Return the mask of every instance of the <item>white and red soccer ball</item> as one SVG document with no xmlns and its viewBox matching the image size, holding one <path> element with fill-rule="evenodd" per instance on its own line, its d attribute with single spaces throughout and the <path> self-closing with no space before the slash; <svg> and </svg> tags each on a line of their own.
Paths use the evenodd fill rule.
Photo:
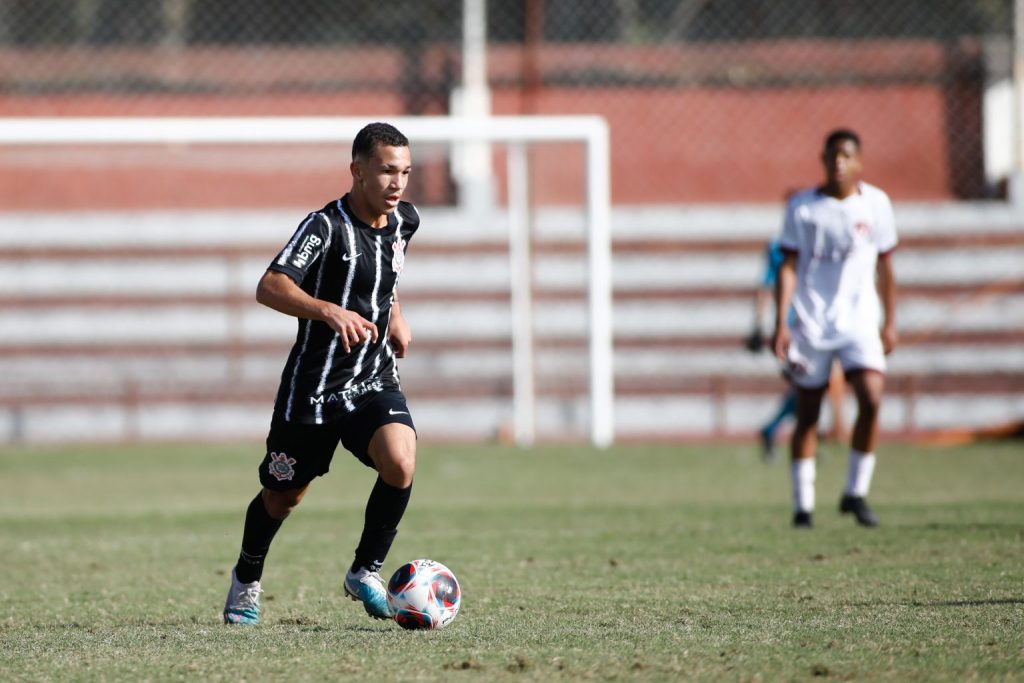
<svg viewBox="0 0 1024 683">
<path fill-rule="evenodd" d="M 444 564 L 428 559 L 417 559 L 403 565 L 394 572 L 387 586 L 387 602 L 396 622 L 405 629 L 440 629 L 452 622 L 458 613 L 461 601 L 461 591 L 456 577 Z"/>
</svg>

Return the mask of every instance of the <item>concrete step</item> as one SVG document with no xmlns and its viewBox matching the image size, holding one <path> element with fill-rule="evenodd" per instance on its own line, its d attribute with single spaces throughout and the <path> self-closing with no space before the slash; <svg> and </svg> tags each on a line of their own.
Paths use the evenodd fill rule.
<svg viewBox="0 0 1024 683">
<path fill-rule="evenodd" d="M 255 304 L 253 290 L 267 263 L 304 215 L 301 211 L 0 214 L 0 428 L 0 440 L 259 438 L 265 433 L 280 369 L 295 332 L 295 322 Z M 739 346 L 752 324 L 753 295 L 762 271 L 764 241 L 777 230 L 781 207 L 699 207 L 682 210 L 619 208 L 613 214 L 613 305 L 616 431 L 621 438 L 747 438 L 770 413 L 783 387 L 776 364 L 767 354 L 751 355 Z M 997 424 L 1024 417 L 1024 215 L 995 204 L 897 206 L 901 243 L 895 262 L 900 294 L 898 316 L 903 344 L 892 356 L 882 429 L 889 434 Z M 413 242 L 401 288 L 415 343 L 400 367 L 423 439 L 507 438 L 511 430 L 511 317 L 507 220 L 499 213 L 483 222 L 446 210 L 424 210 L 424 227 Z M 582 439 L 587 435 L 587 321 L 585 228 L 579 211 L 544 210 L 535 215 L 533 254 L 538 433 L 544 439 Z"/>
</svg>

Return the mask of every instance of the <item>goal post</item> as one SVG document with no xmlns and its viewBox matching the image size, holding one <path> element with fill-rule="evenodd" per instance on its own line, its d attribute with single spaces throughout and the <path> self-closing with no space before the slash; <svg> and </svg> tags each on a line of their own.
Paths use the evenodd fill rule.
<svg viewBox="0 0 1024 683">
<path fill-rule="evenodd" d="M 532 143 L 575 142 L 585 146 L 585 213 L 588 267 L 589 435 L 594 446 L 607 447 L 614 441 L 612 323 L 610 175 L 609 127 L 600 116 L 506 116 L 472 117 L 417 116 L 413 117 L 378 117 L 395 125 L 416 144 L 502 143 L 508 145 L 508 182 L 511 277 L 530 272 L 527 180 L 529 172 L 524 146 Z M 354 138 L 359 129 L 375 117 L 96 117 L 18 118 L 0 118 L 0 145 L 155 144 L 212 144 L 333 143 Z M 535 394 L 533 380 L 532 304 L 527 287 L 513 287 L 513 408 L 515 440 L 525 446 L 534 440 Z"/>
</svg>

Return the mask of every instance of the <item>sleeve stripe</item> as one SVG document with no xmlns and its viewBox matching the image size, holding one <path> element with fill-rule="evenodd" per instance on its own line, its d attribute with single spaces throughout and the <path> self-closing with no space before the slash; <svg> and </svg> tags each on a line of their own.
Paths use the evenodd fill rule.
<svg viewBox="0 0 1024 683">
<path fill-rule="evenodd" d="M 303 234 L 306 228 L 318 213 L 310 213 L 304 221 L 299 226 L 277 260 L 276 265 L 285 266 L 287 262 Z"/>
</svg>

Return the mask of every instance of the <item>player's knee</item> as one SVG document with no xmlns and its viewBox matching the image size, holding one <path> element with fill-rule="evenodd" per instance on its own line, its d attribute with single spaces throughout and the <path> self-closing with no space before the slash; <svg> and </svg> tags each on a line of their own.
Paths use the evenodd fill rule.
<svg viewBox="0 0 1024 683">
<path fill-rule="evenodd" d="M 856 393 L 859 413 L 862 415 L 873 416 L 877 415 L 881 405 L 883 392 L 881 386 L 876 386 L 867 384 L 859 387 Z"/>
<path fill-rule="evenodd" d="M 412 484 L 415 471 L 416 458 L 415 447 L 409 448 L 391 449 L 384 457 L 380 459 L 379 474 L 386 483 L 397 488 L 406 488 Z"/>
<path fill-rule="evenodd" d="M 264 488 L 262 494 L 263 502 L 269 516 L 274 519 L 279 520 L 286 518 L 302 499 L 305 489 L 293 489 L 282 491 L 276 491 Z"/>
<path fill-rule="evenodd" d="M 796 424 L 798 429 L 807 429 L 814 428 L 819 421 L 821 409 L 820 400 L 818 402 L 802 401 L 798 403 L 796 411 Z"/>
<path fill-rule="evenodd" d="M 875 417 L 878 415 L 881 403 L 881 392 L 869 391 L 860 396 L 858 400 L 860 414 L 864 416 Z"/>
<path fill-rule="evenodd" d="M 404 489 L 411 485 L 415 469 L 416 459 L 416 441 L 415 432 L 405 424 L 393 423 L 383 427 L 376 432 L 369 445 L 369 455 L 382 480 L 389 485 Z"/>
<path fill-rule="evenodd" d="M 804 430 L 814 429 L 818 423 L 820 418 L 820 411 L 809 411 L 805 412 L 797 413 L 795 429 L 803 431 Z"/>
</svg>

